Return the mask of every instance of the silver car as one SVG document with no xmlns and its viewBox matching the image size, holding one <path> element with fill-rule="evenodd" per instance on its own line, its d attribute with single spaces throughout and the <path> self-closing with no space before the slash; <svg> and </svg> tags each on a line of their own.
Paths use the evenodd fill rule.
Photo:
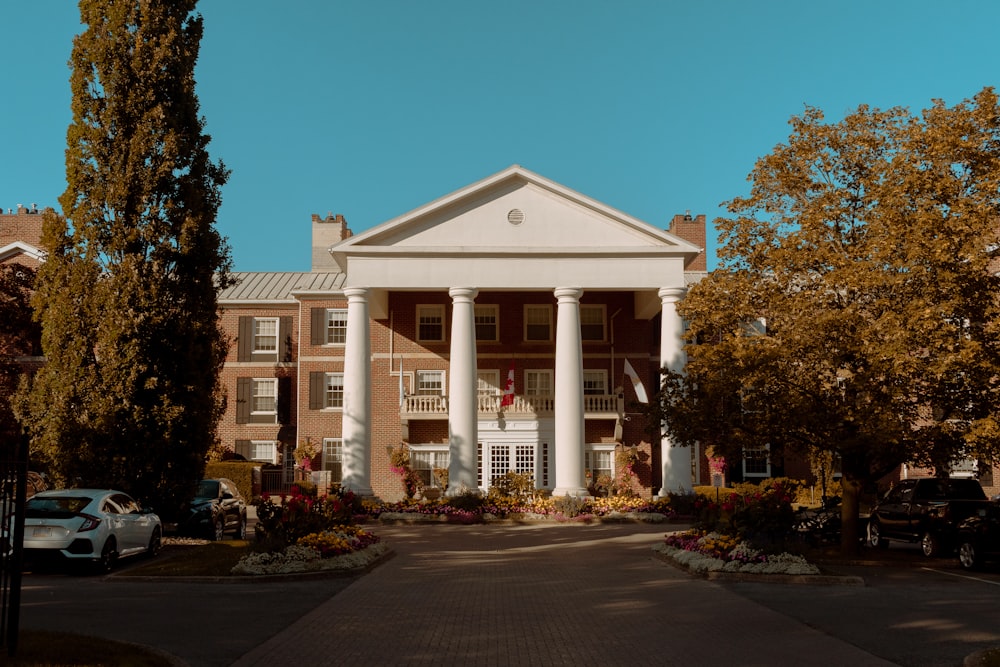
<svg viewBox="0 0 1000 667">
<path fill-rule="evenodd" d="M 123 492 L 112 490 L 82 489 L 66 489 L 40 492 L 31 497 L 25 505 L 24 550 L 25 558 L 29 561 L 50 556 L 60 556 L 68 561 L 91 564 L 104 573 L 110 571 L 118 558 L 142 554 L 155 555 L 160 551 L 162 531 L 161 521 L 154 512 L 141 508 L 138 502 Z"/>
</svg>

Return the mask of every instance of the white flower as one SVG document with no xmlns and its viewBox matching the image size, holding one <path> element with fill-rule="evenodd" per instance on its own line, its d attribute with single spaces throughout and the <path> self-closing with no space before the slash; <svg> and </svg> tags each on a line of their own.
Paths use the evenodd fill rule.
<svg viewBox="0 0 1000 667">
<path fill-rule="evenodd" d="M 295 545 L 288 547 L 282 552 L 250 554 L 244 557 L 232 568 L 231 573 L 235 575 L 263 575 L 334 570 L 344 570 L 365 567 L 375 561 L 387 551 L 387 547 L 379 541 L 359 551 L 328 558 L 321 558 L 319 551 L 310 547 Z"/>
</svg>

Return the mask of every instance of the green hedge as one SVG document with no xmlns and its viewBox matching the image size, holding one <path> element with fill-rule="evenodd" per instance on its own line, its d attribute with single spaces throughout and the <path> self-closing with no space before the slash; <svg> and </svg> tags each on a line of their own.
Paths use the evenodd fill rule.
<svg viewBox="0 0 1000 667">
<path fill-rule="evenodd" d="M 255 499 L 254 492 L 253 469 L 262 467 L 259 462 L 237 461 L 221 461 L 219 462 L 210 462 L 206 464 L 204 475 L 205 479 L 216 478 L 227 478 L 234 482 L 248 503 Z"/>
</svg>

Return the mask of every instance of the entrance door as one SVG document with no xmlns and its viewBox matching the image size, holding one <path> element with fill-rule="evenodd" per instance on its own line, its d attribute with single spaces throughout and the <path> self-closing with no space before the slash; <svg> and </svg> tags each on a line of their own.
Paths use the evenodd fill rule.
<svg viewBox="0 0 1000 667">
<path fill-rule="evenodd" d="M 537 446 L 533 443 L 486 443 L 483 460 L 483 473 L 481 482 L 484 489 L 488 489 L 495 478 L 501 477 L 508 472 L 523 473 L 531 474 L 535 482 L 535 486 L 539 487 L 539 481 L 536 450 Z"/>
</svg>

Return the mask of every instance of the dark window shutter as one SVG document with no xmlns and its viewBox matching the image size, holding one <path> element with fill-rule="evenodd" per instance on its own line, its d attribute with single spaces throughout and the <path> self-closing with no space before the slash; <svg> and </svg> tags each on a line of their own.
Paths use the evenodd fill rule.
<svg viewBox="0 0 1000 667">
<path fill-rule="evenodd" d="M 239 320 L 237 344 L 238 356 L 238 361 L 250 361 L 252 357 L 253 341 L 253 317 L 249 316 L 241 316 Z"/>
<path fill-rule="evenodd" d="M 312 345 L 322 345 L 326 343 L 326 317 L 327 309 L 323 308 L 311 308 L 311 341 Z"/>
<path fill-rule="evenodd" d="M 241 424 L 249 423 L 251 407 L 250 402 L 252 390 L 252 378 L 242 378 L 237 378 L 236 423 Z"/>
<path fill-rule="evenodd" d="M 319 410 L 324 407 L 325 389 L 325 372 L 310 372 L 309 383 L 309 409 L 314 410 Z"/>
<path fill-rule="evenodd" d="M 290 377 L 279 377 L 278 382 L 277 411 L 277 419 L 279 424 L 287 424 L 291 423 L 291 408 L 292 382 Z"/>
<path fill-rule="evenodd" d="M 279 346 L 278 350 L 280 355 L 278 361 L 291 362 L 293 357 L 293 345 L 292 326 L 293 318 L 290 316 L 284 316 L 279 318 Z"/>
<path fill-rule="evenodd" d="M 235 453 L 242 456 L 248 460 L 251 460 L 251 440 L 240 439 L 235 441 Z"/>
</svg>

